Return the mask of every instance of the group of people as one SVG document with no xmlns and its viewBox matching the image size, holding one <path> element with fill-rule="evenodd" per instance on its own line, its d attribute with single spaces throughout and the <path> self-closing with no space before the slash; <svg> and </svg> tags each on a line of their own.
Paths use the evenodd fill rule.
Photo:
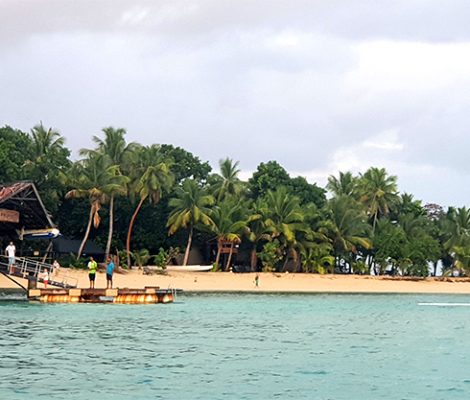
<svg viewBox="0 0 470 400">
<path fill-rule="evenodd" d="M 98 268 L 98 263 L 91 256 L 87 265 L 90 285 L 90 288 L 95 288 L 96 273 Z M 112 288 L 113 286 L 113 276 L 115 265 L 111 256 L 109 256 L 106 261 L 106 269 L 107 289 Z"/>
<path fill-rule="evenodd" d="M 40 274 L 39 278 L 41 278 L 46 289 L 48 284 L 52 277 L 57 275 L 58 274 L 61 267 L 58 261 L 59 260 L 54 260 L 52 267 L 50 271 L 46 268 L 44 268 L 42 273 Z"/>
<path fill-rule="evenodd" d="M 60 265 L 58 261 L 54 260 L 51 271 L 46 268 L 45 267 L 38 277 L 42 280 L 46 289 L 52 275 L 56 275 L 60 269 Z M 95 288 L 96 273 L 99 266 L 92 256 L 90 258 L 87 265 L 90 285 L 90 288 Z M 8 258 L 9 274 L 13 273 L 13 269 L 15 264 L 15 258 L 16 248 L 13 242 L 10 242 L 5 250 L 5 254 Z M 107 287 L 108 289 L 113 287 L 113 277 L 115 265 L 111 256 L 109 256 L 106 261 L 106 273 Z"/>
</svg>

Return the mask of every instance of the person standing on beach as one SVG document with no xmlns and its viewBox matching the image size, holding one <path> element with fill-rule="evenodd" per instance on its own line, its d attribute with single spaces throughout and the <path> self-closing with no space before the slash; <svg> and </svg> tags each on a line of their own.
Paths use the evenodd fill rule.
<svg viewBox="0 0 470 400">
<path fill-rule="evenodd" d="M 111 257 L 108 257 L 107 262 L 106 272 L 107 284 L 107 288 L 112 288 L 113 284 L 112 280 L 113 278 L 113 274 L 115 266 L 114 262 L 113 262 Z"/>
<path fill-rule="evenodd" d="M 95 280 L 97 268 L 97 264 L 93 257 L 90 257 L 90 261 L 88 263 L 88 270 L 89 274 L 90 288 L 93 288 L 94 290 L 95 284 Z"/>
<path fill-rule="evenodd" d="M 259 287 L 259 276 L 257 273 L 254 280 L 255 286 L 255 287 Z"/>
<path fill-rule="evenodd" d="M 13 273 L 13 266 L 15 263 L 15 256 L 16 248 L 12 241 L 10 241 L 9 245 L 6 247 L 5 252 L 8 257 L 8 261 L 9 271 L 10 274 Z"/>
</svg>

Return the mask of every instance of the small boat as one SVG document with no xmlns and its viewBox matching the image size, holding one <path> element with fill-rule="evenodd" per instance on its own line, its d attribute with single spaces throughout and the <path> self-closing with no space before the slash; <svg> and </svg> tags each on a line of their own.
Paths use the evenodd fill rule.
<svg viewBox="0 0 470 400">
<path fill-rule="evenodd" d="M 27 239 L 37 238 L 38 239 L 52 239 L 57 237 L 60 235 L 60 231 L 56 228 L 49 228 L 45 229 L 33 229 L 25 230 L 27 229 L 18 230 L 17 232 L 20 239 L 20 240 Z"/>
<path fill-rule="evenodd" d="M 166 270 L 170 271 L 187 272 L 207 272 L 212 270 L 213 269 L 213 265 L 188 265 L 186 266 L 168 266 L 167 265 Z"/>
</svg>

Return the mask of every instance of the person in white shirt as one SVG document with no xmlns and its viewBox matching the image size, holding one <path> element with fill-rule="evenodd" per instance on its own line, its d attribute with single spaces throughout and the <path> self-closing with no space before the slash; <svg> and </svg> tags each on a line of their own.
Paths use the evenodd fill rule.
<svg viewBox="0 0 470 400">
<path fill-rule="evenodd" d="M 59 270 L 61 266 L 60 265 L 58 261 L 56 260 L 55 259 L 52 265 L 52 275 L 55 276 L 59 273 Z"/>
<path fill-rule="evenodd" d="M 5 250 L 6 254 L 8 257 L 9 273 L 12 273 L 13 266 L 15 263 L 15 256 L 16 248 L 12 241 L 11 241 Z"/>
<path fill-rule="evenodd" d="M 43 279 L 44 286 L 46 289 L 49 281 L 49 274 L 47 269 L 45 267 L 42 274 L 41 275 L 42 280 Z"/>
</svg>

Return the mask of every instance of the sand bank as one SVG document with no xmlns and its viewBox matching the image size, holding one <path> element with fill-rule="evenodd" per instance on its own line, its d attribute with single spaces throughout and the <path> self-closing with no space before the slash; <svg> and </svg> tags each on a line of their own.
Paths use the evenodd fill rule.
<svg viewBox="0 0 470 400">
<path fill-rule="evenodd" d="M 285 292 L 314 293 L 318 292 L 345 293 L 470 293 L 470 280 L 454 278 L 445 280 L 430 278 L 420 280 L 413 280 L 385 277 L 345 275 L 335 275 L 259 273 L 259 287 L 254 286 L 255 273 L 242 274 L 219 272 L 215 273 L 211 272 L 200 273 L 188 272 L 170 272 L 166 275 L 143 275 L 141 271 L 135 270 L 123 273 L 114 273 L 114 286 L 121 288 L 142 288 L 146 286 L 158 286 L 162 288 L 177 288 L 189 292 Z M 84 288 L 89 287 L 87 271 L 71 270 L 66 273 L 78 280 L 78 286 Z M 100 271 L 96 278 L 96 288 L 106 288 L 106 275 Z M 16 286 L 3 276 L 0 276 L 0 288 L 12 288 Z M 26 286 L 26 281 L 19 278 L 19 282 Z"/>
</svg>

